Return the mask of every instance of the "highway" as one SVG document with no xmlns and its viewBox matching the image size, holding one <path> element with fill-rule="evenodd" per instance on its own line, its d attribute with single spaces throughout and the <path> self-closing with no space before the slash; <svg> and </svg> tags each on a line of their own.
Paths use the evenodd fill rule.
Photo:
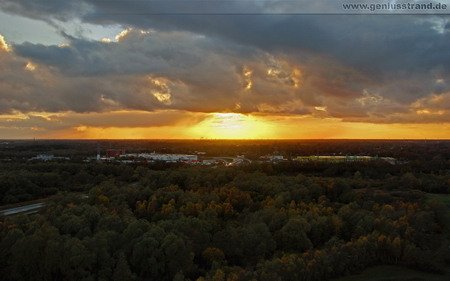
<svg viewBox="0 0 450 281">
<path fill-rule="evenodd" d="M 6 216 L 12 216 L 16 215 L 20 213 L 24 213 L 29 214 L 37 212 L 43 205 L 45 203 L 35 203 L 37 204 L 33 204 L 19 207 L 8 209 L 1 211 L 0 212 Z"/>
</svg>

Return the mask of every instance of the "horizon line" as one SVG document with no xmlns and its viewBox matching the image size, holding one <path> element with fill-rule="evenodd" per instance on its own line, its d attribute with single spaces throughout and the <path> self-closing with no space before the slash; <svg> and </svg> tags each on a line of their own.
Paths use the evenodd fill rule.
<svg viewBox="0 0 450 281">
<path fill-rule="evenodd" d="M 297 138 L 299 139 L 293 138 L 235 138 L 237 139 L 224 138 L 158 138 L 153 139 L 147 138 L 108 138 L 104 139 L 100 138 L 77 138 L 73 139 L 57 138 L 13 138 L 9 139 L 5 138 L 0 138 L 0 141 L 41 141 L 45 140 L 60 141 L 110 141 L 117 140 L 124 141 L 128 140 L 143 141 L 208 141 L 278 141 L 282 140 L 287 141 L 315 141 L 319 140 L 324 141 L 354 140 L 365 141 L 369 140 L 372 141 L 450 141 L 450 138 L 443 139 L 439 138 Z"/>
</svg>

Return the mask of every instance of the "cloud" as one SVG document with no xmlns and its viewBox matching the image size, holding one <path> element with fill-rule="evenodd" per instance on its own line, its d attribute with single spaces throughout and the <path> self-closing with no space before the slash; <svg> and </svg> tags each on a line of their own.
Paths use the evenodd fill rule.
<svg viewBox="0 0 450 281">
<path fill-rule="evenodd" d="M 303 7 L 292 1 L 217 1 L 212 4 L 201 1 L 175 1 L 185 11 L 178 14 L 170 1 L 51 1 L 2 1 L 0 8 L 4 11 L 44 20 L 61 27 L 66 22 L 77 20 L 100 25 L 121 25 L 127 28 L 115 40 L 93 41 L 80 36 L 66 34 L 67 46 L 49 46 L 29 43 L 12 44 L 6 52 L 4 40 L 0 40 L 0 68 L 4 70 L 0 75 L 0 113 L 19 112 L 108 112 L 120 110 L 135 110 L 153 112 L 168 110 L 179 110 L 185 112 L 225 112 L 287 114 L 325 118 L 338 118 L 354 122 L 392 123 L 425 122 L 444 122 L 450 109 L 435 101 L 439 96 L 445 102 L 450 91 L 447 82 L 450 78 L 450 54 L 447 49 L 450 42 L 446 18 L 440 16 L 396 15 L 331 15 L 291 14 Z M 319 1 L 305 11 L 317 7 L 328 10 L 329 1 Z"/>
<path fill-rule="evenodd" d="M 3 11 L 14 14 L 25 16 L 30 18 L 43 20 L 46 21 L 50 21 L 54 19 L 62 21 L 67 21 L 80 15 L 88 11 L 90 5 L 89 5 L 83 1 L 57 0 L 34 1 L 22 0 L 13 1 L 5 0 L 0 3 L 0 7 Z"/>
<path fill-rule="evenodd" d="M 0 51 L 6 52 L 4 51 L 9 51 L 9 47 L 7 43 L 5 42 L 4 38 L 0 33 Z"/>
<path fill-rule="evenodd" d="M 177 111 L 163 111 L 154 113 L 138 111 L 116 111 L 107 113 L 94 113 L 80 114 L 72 112 L 53 114 L 48 114 L 32 113 L 24 115 L 13 115 L 0 117 L 0 131 L 11 138 L 14 137 L 20 138 L 34 136 L 34 137 L 79 138 L 87 138 L 98 137 L 105 138 L 129 137 L 133 135 L 139 138 L 148 138 L 152 136 L 161 137 L 158 133 L 169 128 L 180 128 L 194 126 L 209 118 L 207 114 L 201 114 Z M 182 134 L 178 134 L 178 137 L 187 137 Z M 122 135 L 118 132 L 124 132 Z"/>
<path fill-rule="evenodd" d="M 13 53 L 7 54 L 2 64 L 13 63 L 17 65 L 14 69 L 8 68 L 9 75 L 17 76 L 14 94 L 0 93 L 5 102 L 3 112 L 17 110 L 22 112 L 33 111 L 57 112 L 70 110 L 77 112 L 98 112 L 123 109 L 151 111 L 169 109 L 185 110 L 196 112 L 209 112 L 233 110 L 248 112 L 256 111 L 258 104 L 267 103 L 278 106 L 298 98 L 295 92 L 301 77 L 298 70 L 288 63 L 260 50 L 215 39 L 202 37 L 188 32 L 144 32 L 137 30 L 128 30 L 119 36 L 118 42 L 97 42 L 74 38 L 65 46 L 49 46 L 27 43 L 12 46 Z M 21 106 L 17 105 L 18 97 L 23 97 Z M 6 86 L 12 89 L 11 82 L 5 82 Z"/>
</svg>

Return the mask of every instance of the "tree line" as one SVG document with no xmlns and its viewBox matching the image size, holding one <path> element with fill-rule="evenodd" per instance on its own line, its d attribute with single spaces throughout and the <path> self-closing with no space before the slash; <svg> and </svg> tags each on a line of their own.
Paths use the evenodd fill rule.
<svg viewBox="0 0 450 281">
<path fill-rule="evenodd" d="M 158 189 L 170 185 L 177 185 L 181 188 L 191 188 L 196 185 L 212 185 L 216 187 L 227 183 L 235 175 L 258 173 L 273 176 L 293 176 L 300 174 L 310 177 L 331 178 L 337 187 L 330 193 L 323 193 L 332 200 L 337 200 L 336 191 L 343 188 L 357 189 L 366 188 L 379 188 L 390 191 L 403 189 L 410 190 L 417 189 L 425 192 L 450 194 L 450 173 L 437 166 L 410 163 L 394 165 L 380 160 L 371 162 L 345 163 L 297 162 L 293 161 L 276 164 L 254 162 L 246 166 L 221 168 L 214 170 L 208 167 L 195 167 L 185 166 L 180 163 L 168 163 L 162 162 L 133 164 L 105 163 L 35 162 L 22 162 L 0 163 L 0 205 L 11 204 L 52 196 L 60 192 L 86 192 L 103 182 L 111 180 L 120 185 L 141 181 L 153 181 Z"/>
</svg>

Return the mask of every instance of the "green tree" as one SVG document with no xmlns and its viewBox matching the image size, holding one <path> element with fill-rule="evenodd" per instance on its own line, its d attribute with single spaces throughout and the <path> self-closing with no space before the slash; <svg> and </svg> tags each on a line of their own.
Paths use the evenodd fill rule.
<svg viewBox="0 0 450 281">
<path fill-rule="evenodd" d="M 293 252 L 291 251 L 299 252 L 303 252 L 309 249 L 313 246 L 310 240 L 305 233 L 309 232 L 311 227 L 309 223 L 303 218 L 294 217 L 290 218 L 286 225 L 279 231 L 274 235 L 275 240 L 279 248 L 287 252 Z"/>
<path fill-rule="evenodd" d="M 128 264 L 125 254 L 121 253 L 123 254 L 120 254 L 118 259 L 117 262 L 115 270 L 114 268 L 113 279 L 114 281 L 133 280 L 135 276 L 132 273 Z"/>
<path fill-rule="evenodd" d="M 213 263 L 217 263 L 219 266 L 224 264 L 225 260 L 225 256 L 222 250 L 212 247 L 210 247 L 203 251 L 202 256 L 206 262 L 208 266 L 212 267 Z"/>
</svg>

